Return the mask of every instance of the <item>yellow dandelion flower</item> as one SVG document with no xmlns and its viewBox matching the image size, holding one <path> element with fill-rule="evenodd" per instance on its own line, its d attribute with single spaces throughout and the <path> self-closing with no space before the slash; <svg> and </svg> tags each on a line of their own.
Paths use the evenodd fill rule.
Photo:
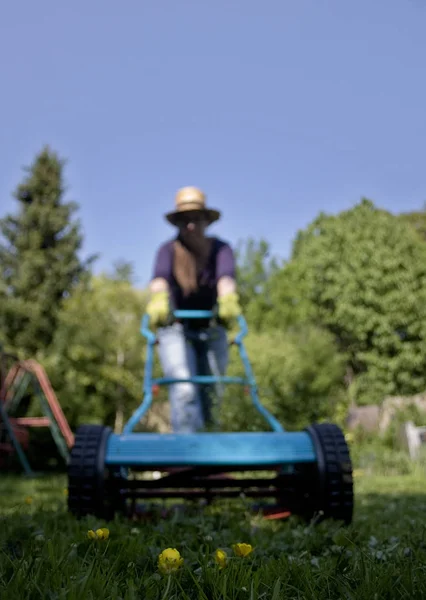
<svg viewBox="0 0 426 600">
<path fill-rule="evenodd" d="M 183 564 L 184 560 L 181 556 L 178 550 L 174 548 L 167 548 L 159 555 L 158 562 L 158 568 L 162 574 L 169 574 L 178 570 Z"/>
<path fill-rule="evenodd" d="M 64 495 L 67 496 L 68 496 L 68 490 L 66 487 L 63 491 Z"/>
<path fill-rule="evenodd" d="M 88 538 L 91 539 L 96 540 L 94 539 L 107 540 L 109 537 L 109 530 L 106 528 L 100 528 L 95 531 L 90 529 L 87 533 Z"/>
<path fill-rule="evenodd" d="M 25 499 L 25 503 L 29 505 L 33 503 L 33 498 L 31 496 L 27 496 Z"/>
<path fill-rule="evenodd" d="M 107 540 L 109 537 L 109 530 L 106 528 L 101 528 L 96 530 L 96 534 L 98 538 L 98 539 L 102 539 Z"/>
<path fill-rule="evenodd" d="M 221 569 L 225 567 L 227 563 L 227 554 L 224 550 L 218 549 L 217 549 L 215 553 L 215 560 Z"/>
<path fill-rule="evenodd" d="M 249 555 L 253 550 L 253 548 L 250 544 L 242 543 L 232 544 L 232 548 L 235 554 L 240 557 L 245 557 Z"/>
</svg>

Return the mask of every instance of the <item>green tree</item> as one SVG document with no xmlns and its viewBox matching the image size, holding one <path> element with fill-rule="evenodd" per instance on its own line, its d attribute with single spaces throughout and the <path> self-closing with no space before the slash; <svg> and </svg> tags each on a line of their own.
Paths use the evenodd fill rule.
<svg viewBox="0 0 426 600">
<path fill-rule="evenodd" d="M 111 278 L 116 280 L 125 281 L 131 284 L 135 283 L 134 282 L 134 267 L 132 263 L 123 259 L 120 259 L 114 263 L 114 267 L 111 276 Z"/>
<path fill-rule="evenodd" d="M 250 237 L 247 241 L 240 241 L 235 252 L 237 267 L 237 277 L 240 300 L 243 311 L 251 326 L 255 328 L 263 312 L 272 308 L 266 290 L 267 283 L 272 274 L 276 273 L 279 269 L 279 260 L 275 257 L 271 256 L 270 245 L 263 239 L 257 242 Z"/>
<path fill-rule="evenodd" d="M 395 394 L 411 394 L 426 389 L 426 246 L 411 226 L 399 218 L 375 207 L 371 201 L 363 200 L 357 206 L 336 216 L 321 215 L 297 238 L 291 263 L 274 277 L 269 290 L 274 306 L 274 312 L 264 316 L 269 328 L 291 319 L 293 308 L 288 302 L 291 286 L 295 284 L 300 303 L 306 307 L 304 314 L 309 322 L 324 327 L 333 334 L 339 348 L 348 357 L 347 370 L 356 377 L 357 402 L 364 403 L 381 401 L 384 396 Z"/>
<path fill-rule="evenodd" d="M 72 425 L 94 422 L 109 424 L 120 432 L 124 421 L 142 400 L 142 390 L 145 342 L 140 333 L 140 323 L 146 300 L 146 293 L 135 289 L 119 269 L 111 278 L 104 275 L 92 278 L 89 285 L 80 285 L 64 303 L 59 317 L 58 326 L 46 366 L 67 417 Z"/>
<path fill-rule="evenodd" d="M 86 275 L 94 257 L 85 262 L 81 261 L 78 255 L 82 245 L 79 221 L 71 221 L 78 204 L 63 201 L 64 189 L 63 174 L 64 162 L 48 148 L 44 148 L 36 157 L 32 165 L 26 169 L 27 175 L 14 194 L 19 206 L 17 214 L 7 216 L 0 220 L 1 243 L 0 247 L 1 291 L 0 325 L 5 344 L 26 357 L 35 356 L 39 350 L 47 349 L 53 338 L 62 300 L 70 294 L 78 282 Z"/>
<path fill-rule="evenodd" d="M 426 204 L 421 211 L 417 211 L 402 213 L 399 216 L 401 220 L 405 222 L 410 224 L 417 232 L 424 241 L 426 241 Z"/>
<path fill-rule="evenodd" d="M 335 418 L 337 411 L 346 401 L 343 379 L 345 367 L 345 356 L 337 352 L 336 346 L 331 334 L 312 326 L 303 326 L 291 331 L 277 329 L 272 332 L 253 332 L 247 337 L 246 347 L 259 389 L 259 397 L 262 403 L 283 425 L 287 429 L 299 429 L 316 420 Z M 268 429 L 267 423 L 252 405 L 250 397 L 242 394 L 240 389 L 234 387 L 227 392 L 222 408 L 223 422 L 230 425 L 234 430 Z M 237 350 L 233 349 L 229 374 L 243 376 L 243 366 Z"/>
</svg>

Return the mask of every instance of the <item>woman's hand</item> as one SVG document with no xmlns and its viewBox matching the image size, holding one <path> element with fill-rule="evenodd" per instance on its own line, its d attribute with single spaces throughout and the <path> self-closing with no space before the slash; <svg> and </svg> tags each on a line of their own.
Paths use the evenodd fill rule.
<svg viewBox="0 0 426 600">
<path fill-rule="evenodd" d="M 169 295 L 167 291 L 158 291 L 153 293 L 151 298 L 147 306 L 146 311 L 150 318 L 150 322 L 153 327 L 157 327 L 166 324 L 169 316 L 170 311 L 169 300 Z"/>
<path fill-rule="evenodd" d="M 240 306 L 238 294 L 236 292 L 232 292 L 218 297 L 218 315 L 221 320 L 228 326 L 232 320 L 236 318 L 241 315 L 242 311 Z"/>
<path fill-rule="evenodd" d="M 221 278 L 218 282 L 217 290 L 218 292 L 218 316 L 228 327 L 231 321 L 239 316 L 242 312 L 237 291 L 237 286 L 235 280 L 232 278 L 227 276 Z"/>
</svg>

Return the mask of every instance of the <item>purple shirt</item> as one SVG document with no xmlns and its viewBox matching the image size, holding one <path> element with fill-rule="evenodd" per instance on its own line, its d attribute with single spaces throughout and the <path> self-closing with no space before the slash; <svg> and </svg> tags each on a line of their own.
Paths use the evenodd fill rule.
<svg viewBox="0 0 426 600">
<path fill-rule="evenodd" d="M 228 276 L 235 279 L 236 275 L 235 260 L 232 249 L 229 244 L 217 238 L 213 238 L 212 250 L 210 256 L 204 269 L 198 276 L 198 283 L 199 289 L 197 293 L 193 293 L 185 298 L 173 274 L 173 259 L 174 249 L 173 245 L 175 240 L 170 240 L 162 245 L 157 252 L 154 269 L 153 278 L 164 278 L 168 283 L 170 287 L 172 301 L 176 310 L 212 310 L 216 304 L 217 298 L 217 282 L 221 277 Z"/>
</svg>

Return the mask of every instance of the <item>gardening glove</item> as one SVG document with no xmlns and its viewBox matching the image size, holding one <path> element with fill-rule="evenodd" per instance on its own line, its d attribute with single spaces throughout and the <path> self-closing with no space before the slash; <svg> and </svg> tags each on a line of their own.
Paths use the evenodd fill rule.
<svg viewBox="0 0 426 600">
<path fill-rule="evenodd" d="M 153 294 L 147 306 L 146 311 L 150 318 L 150 322 L 153 327 L 161 326 L 166 324 L 169 316 L 170 311 L 169 306 L 169 296 L 167 291 L 161 291 Z"/>
<path fill-rule="evenodd" d="M 225 295 L 218 298 L 218 315 L 221 321 L 223 321 L 226 326 L 229 326 L 231 321 L 241 315 L 242 311 L 239 302 L 239 298 L 237 293 L 230 293 Z"/>
</svg>

